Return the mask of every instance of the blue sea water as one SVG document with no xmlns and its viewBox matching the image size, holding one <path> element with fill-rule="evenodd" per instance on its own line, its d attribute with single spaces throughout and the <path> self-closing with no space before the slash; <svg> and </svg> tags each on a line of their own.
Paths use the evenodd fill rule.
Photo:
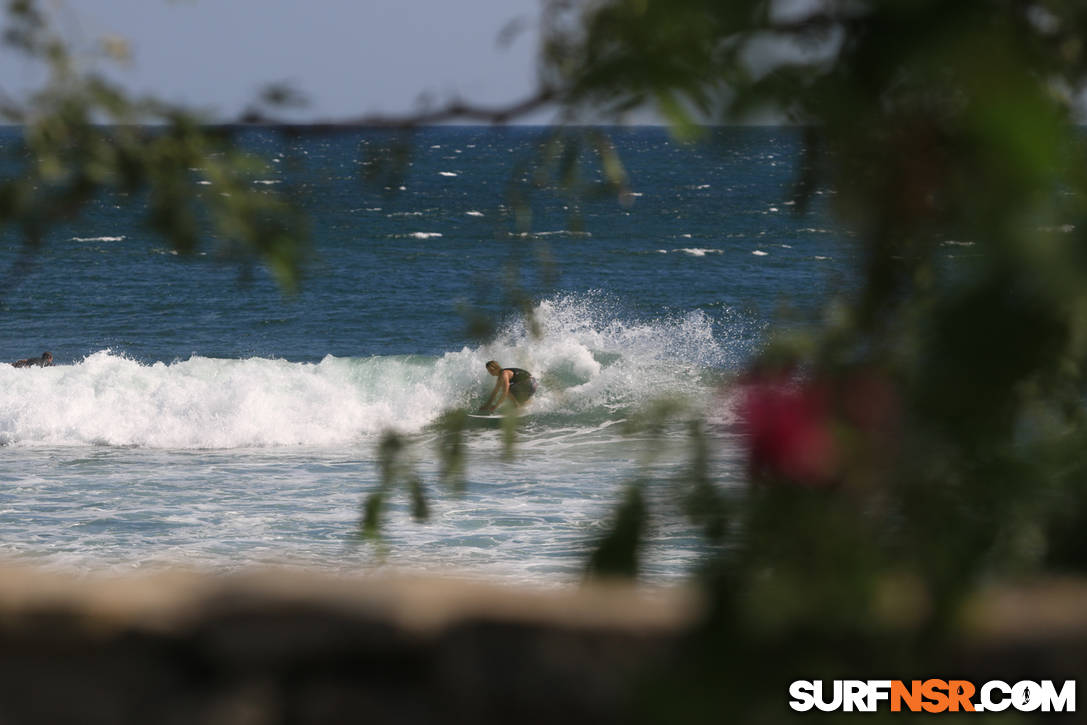
<svg viewBox="0 0 1087 725">
<path fill-rule="evenodd" d="M 400 568 L 554 584 L 578 582 L 590 544 L 602 533 L 625 481 L 647 474 L 656 511 L 644 561 L 647 581 L 672 582 L 686 575 L 702 553 L 696 528 L 682 520 L 671 483 L 687 461 L 687 428 L 677 421 L 656 440 L 623 425 L 663 395 L 679 399 L 710 423 L 714 480 L 722 487 L 743 485 L 742 454 L 723 381 L 743 367 L 783 318 L 799 325 L 817 318 L 827 299 L 850 286 L 851 241 L 831 223 L 829 190 L 820 190 L 801 214 L 794 193 L 800 133 L 780 128 L 718 129 L 696 144 L 679 143 L 659 128 L 609 130 L 631 181 L 625 198 L 570 195 L 543 182 L 521 207 L 512 200 L 533 182 L 543 128 L 438 127 L 415 132 L 406 173 L 366 185 L 359 180 L 389 134 L 370 130 L 288 137 L 273 130 L 245 131 L 241 143 L 267 160 L 260 188 L 290 192 L 309 219 L 312 248 L 298 295 L 286 296 L 262 268 L 247 270 L 217 257 L 213 238 L 194 256 L 177 256 L 143 224 L 144 200 L 111 193 L 50 235 L 25 274 L 15 275 L 23 243 L 16 229 L 0 236 L 0 272 L 6 273 L 0 312 L 0 361 L 53 352 L 57 365 L 42 369 L 0 368 L 0 555 L 76 571 L 181 565 L 224 570 L 271 562 L 351 573 Z M 500 429 L 482 427 L 467 431 L 467 488 L 459 497 L 439 487 L 436 420 L 446 410 L 478 407 L 493 383 L 483 365 L 491 358 L 534 371 L 542 386 L 517 434 L 515 457 L 507 458 Z M 406 495 L 395 495 L 387 512 L 384 547 L 358 541 L 361 502 L 378 485 L 377 442 L 390 429 L 409 437 L 409 457 L 430 491 L 430 520 L 414 522 Z M 15 128 L 0 136 L 0 155 L 18 158 L 20 136 Z M 494 325 L 482 338 L 469 323 L 480 316 Z M 601 176 L 588 160 L 580 167 L 588 184 Z"/>
</svg>

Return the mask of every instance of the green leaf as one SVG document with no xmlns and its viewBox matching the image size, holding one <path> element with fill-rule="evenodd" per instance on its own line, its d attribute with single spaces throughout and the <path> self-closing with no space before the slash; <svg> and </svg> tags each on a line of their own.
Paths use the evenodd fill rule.
<svg viewBox="0 0 1087 725">
<path fill-rule="evenodd" d="M 627 485 L 623 500 L 617 508 L 610 528 L 591 555 L 588 566 L 588 573 L 594 577 L 608 577 L 613 576 L 633 578 L 638 574 L 640 562 L 640 554 L 648 521 L 648 510 L 644 493 L 645 484 L 639 480 Z"/>
</svg>

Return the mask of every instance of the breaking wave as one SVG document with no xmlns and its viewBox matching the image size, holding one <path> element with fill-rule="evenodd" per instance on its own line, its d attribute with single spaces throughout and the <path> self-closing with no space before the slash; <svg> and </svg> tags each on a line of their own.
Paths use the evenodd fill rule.
<svg viewBox="0 0 1087 725">
<path fill-rule="evenodd" d="M 563 425 L 598 426 L 666 393 L 697 399 L 712 391 L 715 373 L 736 363 L 730 330 L 701 311 L 647 320 L 632 320 L 616 311 L 622 306 L 600 293 L 546 299 L 534 308 L 531 323 L 520 317 L 510 319 L 490 343 L 434 356 L 326 357 L 316 364 L 264 358 L 220 359 L 201 357 L 145 364 L 108 350 L 97 351 L 73 365 L 28 369 L 0 366 L 0 442 L 9 445 L 85 446 L 95 445 L 185 449 L 350 445 L 390 429 L 418 433 L 434 422 L 445 410 L 477 406 L 494 383 L 483 367 L 488 359 L 531 370 L 542 383 L 531 410 Z"/>
</svg>

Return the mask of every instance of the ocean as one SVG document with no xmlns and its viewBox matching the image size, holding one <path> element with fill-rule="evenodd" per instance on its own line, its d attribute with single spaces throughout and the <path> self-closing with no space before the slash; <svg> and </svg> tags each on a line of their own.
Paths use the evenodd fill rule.
<svg viewBox="0 0 1087 725">
<path fill-rule="evenodd" d="M 286 296 L 264 269 L 218 258 L 213 239 L 195 256 L 177 256 L 143 224 L 144 200 L 107 193 L 77 219 L 53 231 L 28 270 L 14 276 L 23 240 L 9 227 L 0 236 L 0 271 L 6 281 L 0 314 L 0 361 L 53 353 L 56 366 L 28 369 L 0 366 L 0 557 L 50 568 L 111 572 L 181 566 L 221 572 L 268 564 L 350 573 L 405 570 L 561 586 L 581 581 L 588 551 L 604 531 L 626 482 L 647 479 L 654 507 L 642 578 L 651 583 L 681 582 L 706 554 L 696 528 L 680 512 L 673 485 L 689 461 L 688 425 L 679 418 L 657 432 L 632 430 L 629 422 L 661 398 L 684 400 L 688 417 L 705 418 L 715 486 L 744 486 L 743 450 L 726 386 L 781 325 L 810 325 L 831 297 L 850 290 L 853 244 L 832 222 L 830 190 L 818 189 L 802 213 L 794 193 L 801 132 L 786 128 L 715 129 L 698 143 L 681 143 L 659 128 L 609 129 L 631 181 L 628 196 L 571 195 L 535 174 L 532 164 L 547 128 L 434 127 L 413 133 L 411 165 L 370 185 L 360 181 L 389 132 L 366 131 L 290 136 L 271 130 L 245 130 L 239 141 L 268 162 L 261 188 L 289 191 L 307 216 L 312 245 L 298 294 Z M 501 429 L 485 425 L 467 430 L 465 490 L 447 492 L 439 482 L 439 415 L 480 405 L 494 384 L 483 365 L 489 359 L 532 370 L 541 388 L 518 427 L 513 458 L 507 456 Z M 430 518 L 415 522 L 405 491 L 389 500 L 380 544 L 359 538 L 362 502 L 380 484 L 377 445 L 387 430 L 405 436 L 408 459 L 428 490 Z M 22 153 L 17 128 L 0 133 L 0 155 L 9 165 Z M 586 185 L 601 179 L 588 160 L 581 168 Z M 531 188 L 523 208 L 510 199 Z"/>
</svg>

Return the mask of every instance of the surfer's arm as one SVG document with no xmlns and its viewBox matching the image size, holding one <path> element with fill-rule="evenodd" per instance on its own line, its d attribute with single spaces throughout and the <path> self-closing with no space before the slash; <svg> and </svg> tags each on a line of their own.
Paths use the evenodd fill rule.
<svg viewBox="0 0 1087 725">
<path fill-rule="evenodd" d="M 499 392 L 502 381 L 500 375 L 495 386 L 485 403 L 480 407 L 480 411 L 487 411 L 492 408 L 491 404 Z"/>
<path fill-rule="evenodd" d="M 506 399 L 509 389 L 509 382 L 510 374 L 503 372 L 499 374 L 494 388 L 486 403 L 481 408 L 481 410 L 494 410 Z M 492 404 L 497 395 L 497 400 Z"/>
</svg>

